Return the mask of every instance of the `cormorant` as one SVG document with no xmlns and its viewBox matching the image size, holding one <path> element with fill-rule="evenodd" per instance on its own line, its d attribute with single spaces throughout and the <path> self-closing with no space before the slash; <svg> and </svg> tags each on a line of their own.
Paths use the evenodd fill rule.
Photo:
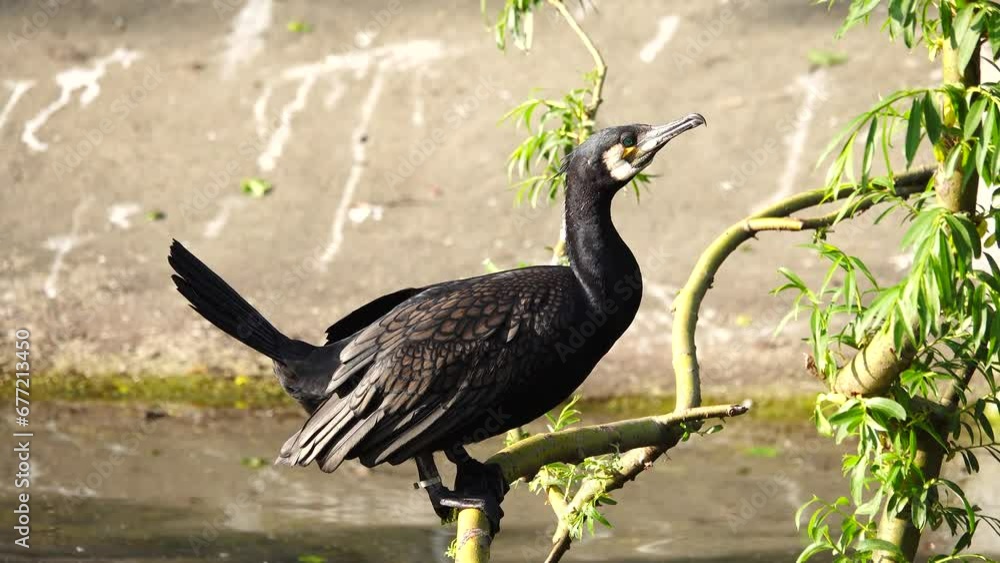
<svg viewBox="0 0 1000 563">
<path fill-rule="evenodd" d="M 639 307 L 643 285 L 637 261 L 612 224 L 610 208 L 614 195 L 651 162 L 656 153 L 676 136 L 706 122 L 700 114 L 692 114 L 660 127 L 641 124 L 612 127 L 596 132 L 567 157 L 563 170 L 566 175 L 565 207 L 566 247 L 570 266 L 535 266 L 396 291 L 362 306 L 328 328 L 326 343 L 320 347 L 286 337 L 266 320 L 230 286 L 175 240 L 168 256 L 176 286 L 198 313 L 231 336 L 273 360 L 276 375 L 286 391 L 311 414 L 303 427 L 282 446 L 277 463 L 305 466 L 315 461 L 324 472 L 335 471 L 345 459 L 357 459 L 366 467 L 415 459 L 421 487 L 426 489 L 437 514 L 444 519 L 453 508 L 474 507 L 485 511 L 496 532 L 502 513 L 500 503 L 509 486 L 494 466 L 484 466 L 465 453 L 464 446 L 535 420 L 567 398 L 584 380 L 631 323 Z M 459 468 L 454 493 L 442 485 L 432 455 L 441 451 Z"/>
</svg>

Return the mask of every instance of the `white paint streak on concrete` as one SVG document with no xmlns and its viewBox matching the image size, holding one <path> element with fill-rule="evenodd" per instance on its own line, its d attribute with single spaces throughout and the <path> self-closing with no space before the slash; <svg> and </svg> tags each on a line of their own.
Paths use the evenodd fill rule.
<svg viewBox="0 0 1000 563">
<path fill-rule="evenodd" d="M 803 153 L 808 140 L 809 128 L 815 117 L 819 103 L 826 98 L 826 73 L 822 70 L 797 77 L 796 88 L 804 91 L 802 102 L 796 114 L 793 130 L 784 140 L 788 150 L 785 161 L 785 166 L 778 180 L 778 189 L 762 207 L 764 207 L 791 195 L 796 189 L 795 183 L 800 170 Z"/>
<path fill-rule="evenodd" d="M 108 210 L 108 221 L 113 225 L 122 229 L 129 229 L 131 226 L 131 216 L 139 212 L 141 209 L 140 204 L 129 202 L 127 203 L 121 203 L 112 205 Z"/>
<path fill-rule="evenodd" d="M 264 148 L 258 157 L 257 166 L 264 171 L 273 171 L 291 136 L 294 117 L 307 107 L 310 95 L 320 78 L 330 80 L 332 90 L 323 101 L 328 110 L 339 102 L 346 88 L 342 82 L 344 74 L 352 75 L 355 80 L 361 80 L 374 70 L 368 92 L 361 104 L 361 112 L 353 132 L 352 164 L 335 214 L 329 243 L 319 259 L 320 264 L 327 265 L 335 258 L 342 244 L 354 194 L 362 180 L 366 150 L 366 137 L 388 73 L 415 70 L 423 71 L 429 63 L 444 57 L 446 53 L 442 43 L 436 40 L 415 40 L 373 48 L 329 55 L 321 61 L 294 66 L 287 69 L 271 84 L 264 88 L 255 103 L 253 111 L 258 134 L 263 134 Z M 271 131 L 266 127 L 268 106 L 276 88 L 281 83 L 297 83 L 294 97 L 282 107 L 275 130 Z M 220 231 L 231 209 L 224 207 L 206 229 L 206 234 L 209 238 Z"/>
<path fill-rule="evenodd" d="M 246 200 L 238 197 L 227 197 L 220 202 L 220 209 L 214 218 L 207 223 L 203 231 L 204 238 L 210 239 L 217 238 L 221 233 L 234 211 L 242 207 L 246 204 Z"/>
<path fill-rule="evenodd" d="M 258 133 L 266 130 L 265 148 L 258 158 L 258 167 L 264 171 L 273 170 L 291 136 L 293 118 L 306 107 L 310 95 L 320 77 L 329 77 L 333 85 L 332 90 L 324 102 L 328 109 L 337 103 L 343 95 L 345 86 L 340 83 L 343 73 L 351 73 L 358 81 L 366 76 L 370 68 L 376 66 L 382 71 L 405 71 L 424 68 L 427 64 L 446 55 L 443 44 L 436 40 L 415 40 L 370 49 L 330 55 L 321 61 L 290 67 L 284 71 L 276 82 L 298 83 L 295 96 L 282 108 L 275 131 L 267 131 L 260 123 L 266 124 L 266 115 L 275 84 L 268 85 L 254 104 L 254 112 Z"/>
<path fill-rule="evenodd" d="M 425 104 L 423 96 L 423 72 L 417 71 L 413 81 L 413 112 L 411 117 L 413 125 L 420 127 L 424 125 L 425 121 Z"/>
<path fill-rule="evenodd" d="M 663 17 L 659 20 L 657 32 L 655 36 L 641 49 L 639 56 L 640 60 L 646 63 L 652 63 L 660 52 L 669 42 L 676 32 L 680 22 L 680 17 L 673 15 Z"/>
<path fill-rule="evenodd" d="M 77 205 L 73 212 L 70 233 L 51 237 L 45 241 L 44 245 L 46 249 L 54 251 L 55 255 L 43 287 L 45 295 L 51 299 L 57 298 L 59 291 L 58 280 L 63 267 L 66 255 L 91 237 L 80 235 L 80 227 L 83 213 L 89 205 L 91 199 L 88 195 Z"/>
<path fill-rule="evenodd" d="M 374 205 L 364 202 L 351 206 L 348 212 L 348 217 L 353 224 L 360 224 L 370 219 L 376 222 L 381 221 L 384 214 L 384 208 L 378 205 Z"/>
<path fill-rule="evenodd" d="M 676 541 L 674 538 L 665 538 L 667 539 L 662 539 L 643 544 L 635 548 L 637 552 L 650 555 L 662 555 L 669 552 L 669 550 L 664 550 L 663 548 L 670 545 Z"/>
<path fill-rule="evenodd" d="M 292 118 L 305 108 L 309 94 L 317 79 L 316 75 L 308 75 L 303 78 L 292 101 L 285 105 L 281 112 L 277 129 L 272 133 L 264 150 L 258 158 L 258 167 L 264 171 L 270 171 L 275 168 L 277 160 L 282 154 L 285 144 L 291 135 Z"/>
<path fill-rule="evenodd" d="M 61 90 L 58 98 L 39 112 L 35 117 L 25 123 L 25 127 L 21 139 L 33 151 L 40 152 L 48 150 L 48 144 L 38 140 L 37 131 L 56 113 L 69 104 L 75 91 L 82 90 L 79 97 L 81 106 L 87 106 L 96 99 L 100 92 L 100 80 L 104 75 L 111 64 L 118 63 L 124 68 L 128 68 L 134 61 L 140 57 L 140 53 L 124 48 L 119 48 L 107 56 L 96 60 L 92 68 L 75 67 L 56 75 L 55 80 Z"/>
<path fill-rule="evenodd" d="M 354 40 L 356 45 L 361 48 L 366 48 L 370 46 L 374 41 L 378 34 L 377 30 L 372 31 L 371 33 L 361 30 L 356 33 Z"/>
<path fill-rule="evenodd" d="M 267 116 L 267 107 L 270 99 L 273 93 L 273 88 L 269 83 L 263 89 L 260 95 L 254 104 L 253 109 L 256 131 L 259 139 L 265 139 L 270 132 L 270 128 Z"/>
<path fill-rule="evenodd" d="M 360 182 L 363 172 L 368 143 L 364 140 L 374 115 L 374 111 L 383 88 L 385 72 L 381 65 L 375 70 L 369 91 L 362 103 L 361 114 L 352 135 L 353 140 L 352 163 L 334 218 L 329 244 L 319 259 L 319 263 L 325 267 L 335 258 L 343 243 L 345 227 L 348 213 L 353 196 Z"/>
<path fill-rule="evenodd" d="M 263 47 L 264 42 L 261 36 L 271 24 L 272 18 L 272 0 L 249 0 L 234 19 L 232 30 L 226 39 L 227 46 L 223 55 L 222 76 L 226 79 L 232 78 L 237 68 L 244 63 L 253 59 Z"/>
<path fill-rule="evenodd" d="M 22 96 L 25 93 L 34 86 L 35 82 L 30 80 L 26 81 L 16 81 L 4 80 L 5 87 L 11 90 L 11 94 L 6 104 L 0 112 L 0 129 L 1 131 L 13 108 Z"/>
<path fill-rule="evenodd" d="M 330 90 L 324 99 L 324 108 L 327 110 L 331 110 L 337 106 L 346 91 L 346 86 L 344 82 L 338 78 L 334 78 L 331 82 Z"/>
</svg>

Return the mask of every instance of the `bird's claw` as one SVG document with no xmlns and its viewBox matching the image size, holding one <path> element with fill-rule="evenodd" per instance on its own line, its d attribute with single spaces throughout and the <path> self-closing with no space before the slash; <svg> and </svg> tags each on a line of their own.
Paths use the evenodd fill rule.
<svg viewBox="0 0 1000 563">
<path fill-rule="evenodd" d="M 426 488 L 436 514 L 443 520 L 451 520 L 454 509 L 476 509 L 482 511 L 490 522 L 492 536 L 500 530 L 500 522 L 504 514 L 500 505 L 509 487 L 496 465 L 486 465 L 473 461 L 460 466 L 456 480 L 456 488 L 454 492 L 439 484 Z"/>
<path fill-rule="evenodd" d="M 481 498 L 473 497 L 462 497 L 457 496 L 442 498 L 440 504 L 443 507 L 447 507 L 449 517 L 452 510 L 474 509 L 479 510 L 484 513 L 490 523 L 490 530 L 491 536 L 496 534 L 500 528 L 500 522 L 504 513 L 497 498 L 490 496 Z"/>
<path fill-rule="evenodd" d="M 487 465 L 470 458 L 467 462 L 459 466 L 456 478 L 456 490 L 468 496 L 485 501 L 482 505 L 475 507 L 484 512 L 491 524 L 491 535 L 495 535 L 500 530 L 500 521 L 504 515 L 501 504 L 506 494 L 509 490 L 509 485 L 504 478 L 499 466 L 492 464 Z"/>
</svg>

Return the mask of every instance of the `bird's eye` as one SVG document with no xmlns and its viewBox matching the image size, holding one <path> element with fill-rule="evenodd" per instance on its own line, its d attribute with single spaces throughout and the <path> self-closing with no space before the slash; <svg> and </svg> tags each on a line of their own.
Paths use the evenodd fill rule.
<svg viewBox="0 0 1000 563">
<path fill-rule="evenodd" d="M 629 148 L 635 146 L 637 142 L 636 138 L 634 134 L 629 133 L 624 136 L 621 141 L 624 147 Z"/>
</svg>

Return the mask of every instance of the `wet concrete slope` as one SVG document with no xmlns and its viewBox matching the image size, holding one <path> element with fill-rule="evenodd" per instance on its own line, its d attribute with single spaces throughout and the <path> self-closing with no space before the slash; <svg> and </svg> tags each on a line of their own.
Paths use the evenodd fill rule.
<svg viewBox="0 0 1000 563">
<path fill-rule="evenodd" d="M 4 2 L 0 7 L 4 55 L 0 60 L 0 212 L 5 249 L 0 262 L 0 323 L 32 329 L 40 368 L 86 372 L 179 373 L 200 369 L 258 373 L 268 366 L 191 313 L 171 287 L 165 257 L 171 237 L 181 240 L 262 308 L 278 327 L 316 342 L 327 325 L 367 299 L 400 287 L 480 274 L 485 257 L 502 266 L 545 261 L 559 225 L 559 209 L 514 208 L 504 160 L 523 132 L 496 123 L 505 111 L 534 92 L 555 96 L 578 84 L 590 61 L 563 23 L 547 14 L 538 19 L 533 53 L 498 53 L 475 4 L 460 2 L 309 3 L 298 0 L 122 2 Z M 646 293 L 639 319 L 588 385 L 594 391 L 669 391 L 669 305 L 701 248 L 730 223 L 770 200 L 816 185 L 823 175 L 812 166 L 832 132 L 885 91 L 935 80 L 925 55 L 890 46 L 875 28 L 854 30 L 841 44 L 831 38 L 842 14 L 792 1 L 668 3 L 604 3 L 578 16 L 602 49 L 611 67 L 600 123 L 667 120 L 694 110 L 705 114 L 710 125 L 671 145 L 651 169 L 658 176 L 639 204 L 626 194 L 616 203 L 615 220 L 645 269 Z M 819 267 L 806 251 L 789 246 L 808 241 L 807 235 L 773 235 L 735 256 L 715 284 L 702 315 L 700 342 L 707 384 L 717 386 L 786 380 L 802 386 L 800 324 L 792 323 L 790 335 L 775 339 L 770 334 L 786 305 L 767 295 L 782 264 L 815 278 Z M 891 226 L 867 232 L 845 227 L 837 236 L 889 280 L 907 260 L 896 253 L 897 230 Z M 837 49 L 849 55 L 847 64 L 823 69 L 810 67 L 809 49 Z M 256 200 L 241 194 L 240 182 L 261 177 L 275 187 L 269 196 Z"/>
</svg>

